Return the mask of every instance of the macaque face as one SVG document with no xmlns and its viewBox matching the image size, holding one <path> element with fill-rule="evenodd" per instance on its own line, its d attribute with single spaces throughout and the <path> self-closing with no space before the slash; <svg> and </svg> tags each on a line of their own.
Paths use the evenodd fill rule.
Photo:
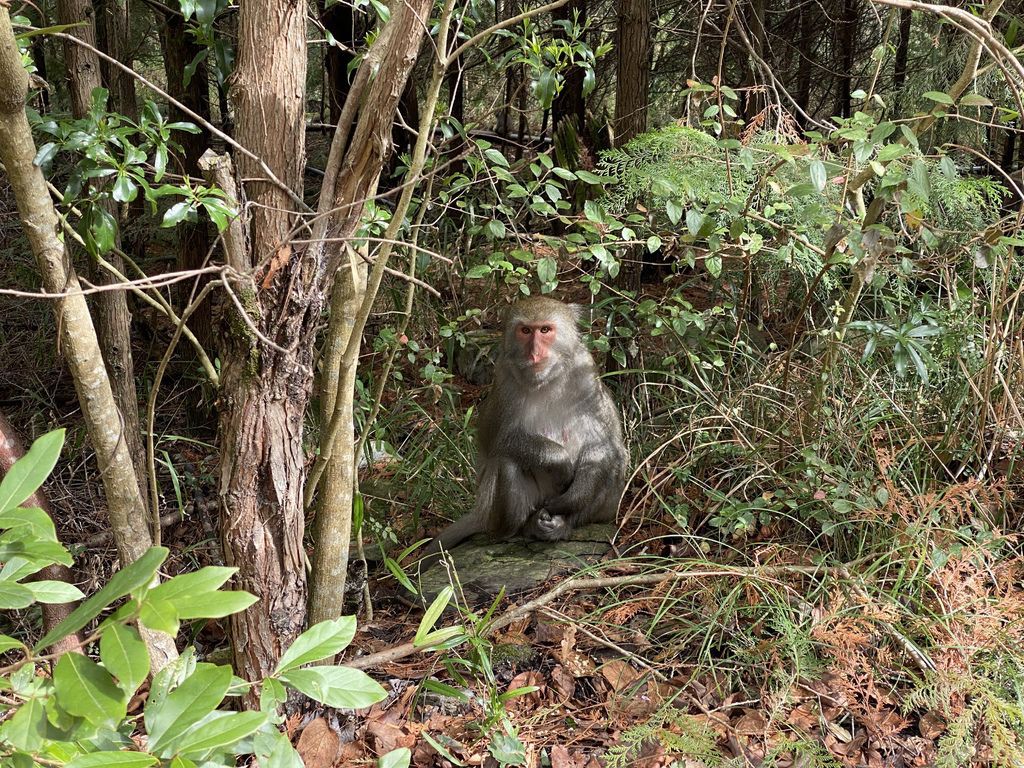
<svg viewBox="0 0 1024 768">
<path fill-rule="evenodd" d="M 541 322 L 523 322 L 518 324 L 515 330 L 515 339 L 521 354 L 521 359 L 524 365 L 529 367 L 536 374 L 541 374 L 550 364 L 552 356 L 552 348 L 556 339 L 556 326 L 553 322 L 543 321 Z"/>
</svg>

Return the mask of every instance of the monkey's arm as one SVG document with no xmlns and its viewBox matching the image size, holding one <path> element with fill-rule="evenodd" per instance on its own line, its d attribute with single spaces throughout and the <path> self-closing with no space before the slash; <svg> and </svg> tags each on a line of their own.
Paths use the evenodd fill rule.
<svg viewBox="0 0 1024 768">
<path fill-rule="evenodd" d="M 592 450 L 581 455 L 571 482 L 564 492 L 544 501 L 542 505 L 549 515 L 562 518 L 569 529 L 588 522 L 609 520 L 614 517 L 624 485 L 625 456 L 614 450 Z M 548 527 L 557 527 L 554 522 L 549 522 Z M 542 525 L 546 522 L 541 518 L 537 521 Z"/>
</svg>

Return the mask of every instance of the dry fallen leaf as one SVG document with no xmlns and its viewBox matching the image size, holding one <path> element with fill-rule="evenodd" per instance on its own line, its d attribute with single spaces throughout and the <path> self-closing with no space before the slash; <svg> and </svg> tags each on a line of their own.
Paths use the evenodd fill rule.
<svg viewBox="0 0 1024 768">
<path fill-rule="evenodd" d="M 323 718 L 317 717 L 310 722 L 303 730 L 296 745 L 296 749 L 307 768 L 331 768 L 338 753 L 340 739 Z"/>
<path fill-rule="evenodd" d="M 947 725 L 944 719 L 934 712 L 927 712 L 921 716 L 919 723 L 919 730 L 922 737 L 929 740 L 933 740 L 939 737 L 946 729 Z"/>
<path fill-rule="evenodd" d="M 627 688 L 633 684 L 639 676 L 640 673 L 634 669 L 626 662 L 622 660 L 613 660 L 604 664 L 599 670 L 601 674 L 615 692 L 619 692 Z"/>
<path fill-rule="evenodd" d="M 283 244 L 275 253 L 270 262 L 265 276 L 261 284 L 262 289 L 266 290 L 270 287 L 277 272 L 289 262 L 291 255 L 291 249 L 289 245 Z"/>
</svg>

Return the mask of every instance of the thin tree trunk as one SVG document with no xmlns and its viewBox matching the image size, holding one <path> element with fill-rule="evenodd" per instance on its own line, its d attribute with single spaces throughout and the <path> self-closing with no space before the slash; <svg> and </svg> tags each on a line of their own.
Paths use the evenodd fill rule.
<svg viewBox="0 0 1024 768">
<path fill-rule="evenodd" d="M 617 58 L 615 120 L 615 146 L 620 147 L 647 129 L 648 94 L 650 71 L 650 0 L 619 0 L 618 9 Z"/>
<path fill-rule="evenodd" d="M 322 450 L 329 450 L 334 458 L 325 467 L 313 532 L 313 539 L 316 544 L 310 587 L 310 624 L 339 616 L 343 606 L 351 541 L 356 461 L 345 460 L 354 455 L 355 437 L 353 429 L 341 428 L 331 446 L 329 428 L 338 407 L 348 414 L 353 413 L 356 367 L 343 367 L 344 354 L 351 341 L 358 307 L 366 291 L 367 273 L 365 263 L 359 263 L 350 268 L 344 265 L 340 271 L 332 293 L 330 322 L 327 332 L 322 361 L 323 374 L 320 395 Z M 363 261 L 353 252 L 351 258 Z"/>
<path fill-rule="evenodd" d="M 98 337 L 123 425 L 122 436 L 130 452 L 145 513 L 148 497 L 148 480 L 142 443 L 130 332 L 131 317 L 128 307 L 126 290 L 100 292 L 95 300 Z M 90 108 L 93 90 L 102 86 L 100 60 L 93 51 L 66 40 L 64 48 L 73 116 L 83 118 Z M 58 0 L 58 16 L 61 23 L 76 24 L 67 32 L 95 47 L 96 35 L 94 10 L 90 0 Z M 91 272 L 95 283 L 110 284 L 118 281 L 102 267 L 93 264 Z M 124 262 L 115 251 L 105 257 L 120 274 L 125 274 Z M 107 199 L 102 205 L 115 220 L 118 215 L 116 203 Z"/>
<path fill-rule="evenodd" d="M 854 61 L 857 33 L 857 7 L 856 0 L 843 0 L 842 7 L 842 16 L 837 28 L 838 68 L 836 79 L 836 89 L 834 114 L 841 117 L 848 117 L 852 114 L 851 109 L 851 94 L 852 90 Z"/>
<path fill-rule="evenodd" d="M 799 61 L 797 72 L 796 91 L 795 99 L 799 108 L 799 114 L 803 127 L 807 128 L 805 115 L 809 113 L 809 107 L 812 69 L 815 38 L 814 14 L 810 5 L 804 4 L 800 8 Z"/>
<path fill-rule="evenodd" d="M 58 219 L 41 171 L 33 162 L 36 150 L 24 110 L 27 80 L 6 7 L 0 6 L 0 161 L 4 166 L 14 194 L 27 239 L 36 259 L 45 292 L 56 294 L 67 292 L 67 296 L 53 302 L 60 334 L 60 343 L 72 375 L 104 488 L 115 543 L 122 563 L 132 562 L 147 550 L 151 542 L 145 511 L 131 455 L 124 437 L 122 420 L 103 360 L 98 339 L 78 280 L 58 233 Z M 177 656 L 172 638 L 162 634 L 144 633 L 155 670 Z"/>
<path fill-rule="evenodd" d="M 23 442 L 17 431 L 4 415 L 0 413 L 0 479 L 8 472 L 17 460 L 23 457 L 26 450 Z M 77 607 L 77 602 L 61 604 L 41 604 L 43 628 L 44 634 L 52 630 Z M 73 583 L 72 571 L 66 565 L 55 563 L 42 569 L 32 578 L 39 579 L 55 580 L 67 583 Z M 45 492 L 40 488 L 31 495 L 21 506 L 26 507 L 39 507 L 56 522 L 55 512 Z M 61 639 L 48 649 L 50 653 L 59 654 L 78 649 L 83 635 L 78 632 Z"/>
<path fill-rule="evenodd" d="M 331 301 L 347 339 L 339 365 L 339 388 L 331 419 L 321 440 L 321 454 L 305 494 L 311 498 L 320 473 L 328 469 L 331 491 L 321 486 L 317 517 L 317 539 L 312 562 L 313 586 L 309 598 L 310 624 L 339 616 L 344 594 L 331 579 L 346 572 L 355 477 L 353 392 L 350 382 L 354 382 L 362 332 L 391 248 L 388 242 L 398 236 L 397 227 L 405 214 L 423 162 L 423 155 L 444 72 L 435 67 L 406 184 L 366 286 L 339 271 L 348 271 L 347 248 L 328 254 L 327 276 L 336 277 L 334 290 L 345 290 L 344 303 Z M 344 137 L 345 124 L 341 120 L 332 147 L 318 214 L 333 210 L 340 212 L 329 225 L 323 219 L 314 228 L 314 241 L 329 233 L 333 237 L 350 238 L 358 225 L 365 201 L 372 197 L 386 157 L 386 138 L 401 94 L 414 67 L 424 32 L 421 20 L 430 9 L 430 0 L 414 0 L 398 5 L 361 65 L 360 74 L 375 72 L 372 83 L 358 76 L 344 108 L 358 110 L 357 126 L 349 142 Z M 444 51 L 452 0 L 448 3 L 437 38 L 440 51 Z M 347 316 L 352 316 L 351 329 L 347 329 Z"/>
</svg>

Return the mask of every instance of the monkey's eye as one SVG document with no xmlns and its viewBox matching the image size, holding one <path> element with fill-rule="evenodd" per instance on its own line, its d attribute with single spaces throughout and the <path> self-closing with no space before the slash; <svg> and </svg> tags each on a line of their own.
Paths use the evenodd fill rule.
<svg viewBox="0 0 1024 768">
<path fill-rule="evenodd" d="M 551 326 L 545 325 L 540 328 L 540 332 L 543 334 L 547 334 L 553 330 Z"/>
<path fill-rule="evenodd" d="M 530 334 L 532 329 L 528 326 L 521 326 L 519 330 L 524 335 L 528 335 Z"/>
</svg>

